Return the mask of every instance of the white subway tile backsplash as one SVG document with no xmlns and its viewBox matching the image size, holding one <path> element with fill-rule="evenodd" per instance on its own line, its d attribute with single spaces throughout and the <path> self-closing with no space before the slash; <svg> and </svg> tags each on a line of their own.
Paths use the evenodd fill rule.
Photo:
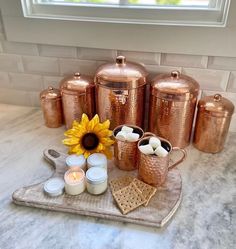
<svg viewBox="0 0 236 249">
<path fill-rule="evenodd" d="M 232 71 L 230 74 L 229 83 L 228 81 L 227 91 L 230 92 L 236 92 L 236 71 Z"/>
<path fill-rule="evenodd" d="M 22 58 L 25 72 L 28 73 L 46 74 L 51 75 L 59 74 L 59 70 L 58 59 L 54 58 L 43 57 L 29 56 L 23 56 Z"/>
<path fill-rule="evenodd" d="M 10 88 L 12 87 L 10 83 L 9 76 L 7 72 L 0 72 L 0 88 Z"/>
<path fill-rule="evenodd" d="M 28 93 L 29 97 L 30 105 L 34 107 L 40 107 L 41 103 L 40 105 L 40 92 L 30 92 Z"/>
<path fill-rule="evenodd" d="M 195 79 L 200 85 L 201 89 L 206 90 L 212 90 L 225 91 L 228 81 L 229 77 L 229 73 L 228 71 L 212 70 L 207 69 L 187 68 L 183 68 L 183 73 Z"/>
<path fill-rule="evenodd" d="M 1 71 L 10 72 L 23 72 L 23 68 L 21 56 L 17 55 L 9 54 L 0 54 L 0 69 Z"/>
<path fill-rule="evenodd" d="M 145 65 L 146 68 L 149 74 L 148 76 L 148 80 L 152 80 L 153 78 L 159 74 L 164 73 L 168 73 L 168 74 L 172 72 L 173 71 L 177 71 L 181 72 L 181 67 L 166 66 L 152 65 Z"/>
<path fill-rule="evenodd" d="M 78 48 L 78 58 L 82 60 L 98 60 L 111 61 L 115 60 L 115 59 L 117 55 L 117 51 L 115 50 L 104 49 L 86 48 Z"/>
<path fill-rule="evenodd" d="M 63 59 L 60 59 L 59 62 L 61 75 L 67 75 L 72 74 L 76 72 L 80 72 L 82 74 L 93 76 L 94 76 L 95 72 L 97 68 L 97 63 L 96 61 L 84 60 Z"/>
<path fill-rule="evenodd" d="M 227 70 L 236 70 L 236 58 L 230 57 L 216 57 L 210 56 L 209 59 L 208 64 L 208 68 L 214 69 Z"/>
<path fill-rule="evenodd" d="M 14 89 L 22 90 L 26 90 L 30 91 L 39 90 L 39 91 L 43 89 L 43 80 L 42 76 L 38 75 L 27 74 L 9 73 L 9 75 L 10 81 Z"/>
<path fill-rule="evenodd" d="M 206 68 L 207 66 L 207 61 L 208 57 L 207 56 L 193 55 L 175 54 L 161 54 L 161 65 L 172 66 L 192 67 L 201 68 Z"/>
<path fill-rule="evenodd" d="M 76 47 L 63 46 L 45 45 L 38 45 L 39 49 L 39 55 L 42 56 L 60 57 L 61 58 L 76 58 L 77 54 L 77 50 Z"/>
<path fill-rule="evenodd" d="M 160 64 L 160 53 L 143 52 L 127 51 L 118 51 L 118 54 L 121 55 L 125 56 L 128 61 L 132 61 L 137 63 L 146 64 Z"/>
<path fill-rule="evenodd" d="M 30 55 L 38 55 L 38 50 L 37 45 L 33 44 L 26 43 L 14 42 L 10 42 L 5 40 L 3 41 L 2 42 L 2 48 L 4 53 L 13 54 Z"/>
<path fill-rule="evenodd" d="M 54 76 L 43 76 L 43 81 L 44 89 L 49 88 L 47 87 L 51 86 L 55 88 L 59 89 L 59 86 L 60 82 L 63 78 L 64 77 Z"/>
<path fill-rule="evenodd" d="M 27 91 L 18 90 L 14 89 L 0 89 L 0 103 L 11 104 L 22 105 L 26 106 L 30 106 L 31 104 L 29 95 Z"/>
</svg>

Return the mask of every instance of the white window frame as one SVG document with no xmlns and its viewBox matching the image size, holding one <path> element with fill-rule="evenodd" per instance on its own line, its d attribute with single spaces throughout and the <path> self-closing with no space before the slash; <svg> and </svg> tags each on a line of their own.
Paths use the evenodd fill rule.
<svg viewBox="0 0 236 249">
<path fill-rule="evenodd" d="M 179 7 L 167 6 L 162 7 L 160 6 L 153 7 L 145 6 L 130 6 L 124 5 L 120 6 L 108 5 L 69 3 L 56 3 L 48 2 L 42 3 L 36 0 L 21 0 L 24 17 L 31 18 L 49 19 L 60 20 L 79 21 L 94 22 L 113 23 L 136 24 L 158 25 L 191 26 L 222 27 L 226 27 L 228 12 L 230 4 L 230 0 L 212 0 L 211 4 L 208 8 L 202 7 L 193 7 L 183 6 Z"/>
<path fill-rule="evenodd" d="M 219 56 L 236 57 L 236 51 L 235 47 L 236 41 L 236 17 L 235 13 L 236 7 L 236 1 L 231 1 L 229 11 L 226 27 L 203 27 L 164 25 L 127 24 L 119 23 L 93 22 L 63 20 L 36 18 L 28 18 L 24 17 L 20 0 L 0 0 L 1 13 L 7 40 L 9 41 L 68 46 L 121 50 L 151 52 L 155 52 L 213 56 Z"/>
</svg>

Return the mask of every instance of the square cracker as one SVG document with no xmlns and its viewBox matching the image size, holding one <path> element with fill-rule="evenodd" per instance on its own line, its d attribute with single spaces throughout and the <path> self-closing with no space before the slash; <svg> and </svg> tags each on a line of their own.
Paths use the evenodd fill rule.
<svg viewBox="0 0 236 249">
<path fill-rule="evenodd" d="M 133 183 L 134 183 L 141 192 L 145 199 L 146 199 L 146 203 L 145 201 L 144 206 L 147 206 L 148 205 L 150 200 L 155 194 L 157 190 L 156 188 L 141 181 L 136 178 L 134 178 L 132 182 Z"/>
<path fill-rule="evenodd" d="M 125 187 L 126 187 L 133 181 L 134 177 L 130 176 L 124 176 L 117 178 L 113 179 L 109 182 L 112 193 L 113 193 Z"/>
<path fill-rule="evenodd" d="M 140 206 L 146 202 L 146 200 L 139 189 L 138 189 L 136 185 L 132 182 L 128 186 L 117 191 L 113 193 L 114 198 L 116 201 L 123 214 L 126 214 Z"/>
</svg>

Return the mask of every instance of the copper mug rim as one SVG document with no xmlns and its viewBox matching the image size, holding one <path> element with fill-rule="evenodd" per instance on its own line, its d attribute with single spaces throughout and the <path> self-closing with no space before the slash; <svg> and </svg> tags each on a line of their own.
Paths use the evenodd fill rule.
<svg viewBox="0 0 236 249">
<path fill-rule="evenodd" d="M 125 124 L 117 126 L 113 129 L 113 130 L 112 134 L 115 139 L 117 140 L 115 134 L 115 131 L 116 133 L 117 129 L 121 129 L 123 126 L 127 126 L 133 128 L 139 129 L 142 133 L 142 136 L 140 136 L 140 138 L 136 141 L 122 141 L 118 140 L 118 141 L 122 142 L 131 143 L 136 143 L 142 139 L 143 137 L 144 139 L 144 135 L 146 134 L 142 128 L 138 126 L 130 124 Z"/>
</svg>

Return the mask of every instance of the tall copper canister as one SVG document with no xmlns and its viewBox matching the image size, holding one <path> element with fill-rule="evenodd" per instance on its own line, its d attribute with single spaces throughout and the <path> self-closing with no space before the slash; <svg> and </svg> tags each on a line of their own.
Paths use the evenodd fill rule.
<svg viewBox="0 0 236 249">
<path fill-rule="evenodd" d="M 115 63 L 111 63 L 105 64 L 99 67 L 97 71 L 95 76 L 96 90 L 96 110 L 102 121 L 109 119 L 111 122 L 111 129 L 113 129 L 117 126 L 126 123 L 142 127 L 143 126 L 145 94 L 146 80 L 147 73 L 145 69 L 142 65 L 130 62 L 126 62 L 126 58 L 123 56 L 118 56 Z"/>
<path fill-rule="evenodd" d="M 216 94 L 212 96 L 207 96 L 198 101 L 198 110 L 195 128 L 194 139 L 193 143 L 196 148 L 202 151 L 210 153 L 215 153 L 219 152 L 223 149 L 224 145 L 227 135 L 230 124 L 231 118 L 234 111 L 234 107 L 233 103 L 219 94 Z"/>
<path fill-rule="evenodd" d="M 64 115 L 66 127 L 67 129 L 71 128 L 72 124 L 74 120 L 80 120 L 83 113 L 87 114 L 89 118 L 93 117 L 95 113 L 95 86 L 92 78 L 88 76 L 82 75 L 79 73 L 75 73 L 75 74 L 67 77 L 62 80 L 60 84 L 62 99 Z"/>
<path fill-rule="evenodd" d="M 169 74 L 161 74 L 156 77 L 151 84 L 150 95 L 149 124 L 149 130 L 159 136 L 169 140 L 173 147 L 177 147 L 184 148 L 189 144 L 191 135 L 192 126 L 198 93 L 199 93 L 199 84 L 192 78 L 177 71 L 173 71 Z"/>
<path fill-rule="evenodd" d="M 40 94 L 40 100 L 44 118 L 45 122 L 45 125 L 50 128 L 55 128 L 60 127 L 63 123 L 63 115 L 62 108 L 61 95 L 59 90 L 49 86 L 47 89 L 43 90 Z"/>
</svg>

